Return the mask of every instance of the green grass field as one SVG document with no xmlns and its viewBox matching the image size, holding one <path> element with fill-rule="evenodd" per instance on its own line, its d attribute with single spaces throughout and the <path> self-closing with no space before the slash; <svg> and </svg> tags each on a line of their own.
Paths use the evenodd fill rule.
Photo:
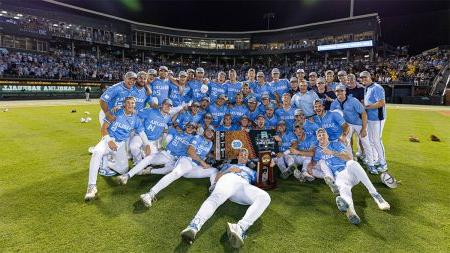
<svg viewBox="0 0 450 253">
<path fill-rule="evenodd" d="M 145 210 L 138 202 L 140 194 L 146 191 L 159 180 L 160 176 L 138 176 L 126 186 L 117 186 L 110 178 L 98 177 L 99 198 L 91 203 L 85 203 L 83 199 L 86 189 L 89 159 L 87 148 L 97 143 L 99 139 L 99 129 L 97 121 L 98 105 L 56 106 L 13 107 L 7 112 L 0 112 L 0 252 L 93 252 L 98 251 L 131 252 L 227 252 L 232 250 L 228 243 L 225 231 L 226 221 L 235 222 L 242 217 L 247 207 L 227 201 L 205 225 L 193 245 L 189 246 L 181 241 L 179 234 L 186 226 L 207 196 L 208 179 L 180 179 L 159 194 L 158 200 L 151 209 Z M 358 226 L 351 225 L 344 215 L 337 210 L 333 196 L 322 180 L 303 185 L 292 179 L 279 181 L 279 188 L 269 192 L 273 201 L 263 215 L 250 229 L 242 252 L 450 252 L 450 115 L 447 108 L 396 107 L 390 106 L 384 133 L 384 139 L 390 171 L 401 183 L 398 189 L 389 189 L 381 184 L 378 176 L 370 176 L 378 190 L 391 205 L 391 210 L 387 212 L 380 211 L 362 186 L 358 185 L 352 190 L 356 209 L 362 220 L 362 224 Z M 93 121 L 87 124 L 79 123 L 84 111 L 90 111 Z M 438 143 L 429 141 L 430 133 L 439 136 L 443 142 Z M 408 142 L 408 135 L 417 135 L 421 143 Z M 75 107 L 78 113 L 69 113 Z M 446 114 L 435 110 L 447 110 Z"/>
</svg>

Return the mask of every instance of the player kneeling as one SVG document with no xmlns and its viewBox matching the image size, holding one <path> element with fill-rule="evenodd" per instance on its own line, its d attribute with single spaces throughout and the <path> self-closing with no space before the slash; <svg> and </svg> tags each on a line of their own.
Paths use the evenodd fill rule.
<svg viewBox="0 0 450 253">
<path fill-rule="evenodd" d="M 221 205 L 228 199 L 234 202 L 245 205 L 250 205 L 242 219 L 235 224 L 227 223 L 227 234 L 232 247 L 238 248 L 243 245 L 246 232 L 251 225 L 260 217 L 271 201 L 269 194 L 263 190 L 251 184 L 255 182 L 256 178 L 256 172 L 247 167 L 246 164 L 248 161 L 248 151 L 242 148 L 239 153 L 237 164 L 227 164 L 215 177 L 215 181 L 210 189 L 213 189 L 211 195 L 206 199 L 193 219 L 186 229 L 181 232 L 181 237 L 189 243 L 192 243 L 198 232 L 206 221 L 213 215 L 217 208 Z"/>
<path fill-rule="evenodd" d="M 106 119 L 101 129 L 102 139 L 95 147 L 90 161 L 88 187 L 87 192 L 85 196 L 85 200 L 90 200 L 95 198 L 97 191 L 96 183 L 98 171 L 102 162 L 102 166 L 107 166 L 107 154 L 116 152 L 122 145 L 125 145 L 125 141 L 130 137 L 130 133 L 134 130 L 139 134 L 145 146 L 147 153 L 150 147 L 148 139 L 144 132 L 144 129 L 140 120 L 134 112 L 135 104 L 135 97 L 127 97 L 125 100 L 125 107 L 116 113 L 114 121 L 110 122 Z"/>
<path fill-rule="evenodd" d="M 377 191 L 364 170 L 359 163 L 351 159 L 352 157 L 346 148 L 346 146 L 338 140 L 330 142 L 328 139 L 328 134 L 322 127 L 317 130 L 318 147 L 315 149 L 314 161 L 323 160 L 324 164 L 331 170 L 335 178 L 335 183 L 338 187 L 341 196 L 336 197 L 336 203 L 339 210 L 345 212 L 350 222 L 355 225 L 360 223 L 360 219 L 354 208 L 351 189 L 356 185 L 362 182 L 378 206 L 382 210 L 389 210 L 390 206 Z"/>
</svg>

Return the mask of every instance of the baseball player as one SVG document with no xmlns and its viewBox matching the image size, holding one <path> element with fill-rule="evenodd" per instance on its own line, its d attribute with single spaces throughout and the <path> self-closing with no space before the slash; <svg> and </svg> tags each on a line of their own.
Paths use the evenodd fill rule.
<svg viewBox="0 0 450 253">
<path fill-rule="evenodd" d="M 155 152 L 146 157 L 142 160 L 134 167 L 127 173 L 122 175 L 118 177 L 119 184 L 125 185 L 131 177 L 139 173 L 146 174 L 166 174 L 173 170 L 175 166 L 174 166 L 179 157 L 187 156 L 187 152 L 189 144 L 195 136 L 193 134 L 195 130 L 197 125 L 193 122 L 188 122 L 186 125 L 186 130 L 179 132 L 172 128 L 170 129 L 166 140 L 168 144 L 165 150 L 159 152 Z M 155 169 L 156 168 L 151 168 L 146 171 L 144 171 L 147 167 L 153 165 L 165 165 L 161 168 Z"/>
<path fill-rule="evenodd" d="M 180 71 L 178 80 L 173 80 L 177 82 L 174 82 L 170 81 L 169 84 L 169 97 L 172 101 L 173 102 L 173 106 L 170 111 L 170 115 L 172 116 L 176 114 L 189 104 L 190 104 L 192 100 L 192 96 L 191 89 L 187 84 L 187 73 L 184 71 Z"/>
<path fill-rule="evenodd" d="M 266 82 L 264 72 L 260 71 L 257 74 L 257 82 L 252 89 L 255 96 L 258 101 L 261 102 L 263 93 L 264 94 L 268 94 L 270 97 L 271 95 L 270 99 L 275 99 L 275 98 L 272 93 L 272 89 L 270 85 Z"/>
<path fill-rule="evenodd" d="M 275 109 L 274 105 L 270 104 L 269 104 L 266 109 L 265 118 L 266 124 L 270 129 L 274 129 L 277 127 L 278 119 L 276 115 L 275 114 Z"/>
<path fill-rule="evenodd" d="M 335 178 L 335 183 L 339 190 L 340 196 L 336 196 L 336 203 L 339 210 L 346 213 L 348 220 L 355 225 L 360 223 L 360 219 L 354 208 L 351 189 L 361 182 L 369 192 L 375 202 L 381 210 L 389 210 L 390 206 L 377 191 L 361 166 L 356 161 L 352 160 L 351 154 L 347 150 L 344 144 L 338 141 L 329 141 L 327 131 L 321 127 L 317 132 L 318 145 L 315 150 L 313 161 L 323 160 L 323 162 L 332 172 Z"/>
<path fill-rule="evenodd" d="M 207 85 L 208 81 L 208 80 L 204 78 L 205 72 L 203 68 L 200 67 L 196 69 L 195 74 L 195 79 L 189 81 L 188 84 L 192 91 L 192 97 L 193 101 L 200 102 L 202 98 L 206 96 L 201 90 L 203 85 Z"/>
<path fill-rule="evenodd" d="M 224 115 L 222 124 L 220 124 L 220 126 L 216 128 L 216 131 L 225 131 L 223 132 L 232 131 L 236 131 L 238 130 L 238 126 L 236 124 L 232 124 L 232 115 L 228 112 Z"/>
<path fill-rule="evenodd" d="M 252 122 L 247 115 L 243 115 L 240 120 L 238 125 L 239 125 L 240 128 L 238 129 L 240 130 L 249 132 L 252 128 Z"/>
<path fill-rule="evenodd" d="M 316 72 L 310 72 L 308 76 L 308 84 L 309 82 L 308 90 L 318 91 L 317 90 L 317 82 L 316 84 L 318 76 Z"/>
<path fill-rule="evenodd" d="M 242 83 L 237 81 L 237 74 L 235 70 L 233 69 L 232 69 L 228 71 L 229 79 L 226 83 L 227 87 L 227 96 L 229 100 L 229 103 L 235 104 L 235 97 L 237 93 L 241 92 L 242 87 Z"/>
<path fill-rule="evenodd" d="M 147 81 L 147 74 L 145 71 L 141 71 L 137 73 L 137 79 L 135 84 L 132 88 L 130 95 L 131 96 L 135 97 L 136 101 L 135 109 L 136 111 L 140 111 L 144 109 L 149 101 L 150 97 L 151 91 L 148 85 L 146 85 Z"/>
<path fill-rule="evenodd" d="M 246 79 L 245 83 L 248 83 L 251 89 L 254 91 L 254 88 L 257 84 L 256 76 L 256 72 L 254 68 L 250 68 L 247 72 L 247 81 Z"/>
<path fill-rule="evenodd" d="M 364 101 L 365 108 L 367 112 L 368 122 L 368 133 L 369 139 L 372 149 L 372 153 L 377 165 L 378 172 L 383 172 L 387 171 L 388 167 L 386 162 L 384 146 L 382 140 L 382 134 L 385 122 L 386 117 L 385 98 L 385 93 L 383 87 L 376 83 L 372 81 L 370 73 L 368 71 L 364 71 L 360 73 L 360 77 L 364 86 L 366 87 Z"/>
<path fill-rule="evenodd" d="M 185 130 L 187 122 L 193 122 L 197 124 L 201 123 L 203 116 L 199 111 L 200 104 L 198 102 L 194 102 L 188 107 L 189 109 L 188 110 L 184 110 L 184 109 L 180 111 L 172 117 L 173 125 L 181 130 Z"/>
<path fill-rule="evenodd" d="M 280 72 L 278 68 L 275 68 L 271 70 L 272 76 L 272 82 L 270 82 L 272 93 L 275 97 L 276 100 L 278 104 L 282 104 L 282 95 L 289 92 L 289 81 L 286 79 L 280 79 Z"/>
<path fill-rule="evenodd" d="M 347 146 L 350 153 L 353 151 L 350 145 L 350 141 L 353 134 L 355 132 L 363 146 L 364 150 L 366 151 L 366 155 L 368 168 L 371 173 L 378 173 L 377 169 L 374 165 L 374 162 L 372 152 L 368 138 L 367 133 L 367 114 L 362 104 L 355 98 L 351 96 L 349 97 L 346 96 L 346 85 L 340 84 L 336 87 L 336 91 L 337 98 L 331 105 L 331 110 L 342 110 L 344 119 L 349 126 L 349 132 L 347 135 Z"/>
<path fill-rule="evenodd" d="M 248 107 L 247 117 L 248 115 L 248 117 L 252 122 L 256 120 L 256 118 L 260 113 L 257 106 L 257 101 L 255 97 L 254 96 L 250 96 L 247 103 Z"/>
<path fill-rule="evenodd" d="M 145 133 L 149 141 L 150 149 L 150 153 L 156 153 L 161 147 L 161 142 L 164 134 L 164 130 L 168 128 L 168 124 L 171 119 L 169 113 L 171 108 L 173 104 L 170 99 L 163 99 L 161 109 L 147 108 L 138 113 L 139 118 L 142 120 Z M 133 160 L 135 164 L 139 163 L 143 158 L 142 145 L 143 145 L 142 141 L 137 137 L 139 136 L 134 136 L 130 141 L 130 151 L 133 157 Z"/>
<path fill-rule="evenodd" d="M 255 123 L 255 127 L 252 129 L 257 130 L 267 130 L 271 129 L 271 128 L 267 126 L 265 120 L 265 116 L 263 114 L 259 114 L 261 115 L 258 115 L 256 120 Z"/>
<path fill-rule="evenodd" d="M 251 225 L 261 216 L 270 203 L 271 199 L 268 193 L 252 184 L 256 182 L 256 172 L 247 167 L 248 157 L 248 151 L 245 149 L 240 149 L 237 164 L 226 164 L 219 173 L 216 174 L 214 182 L 210 189 L 213 189 L 210 196 L 204 202 L 186 229 L 181 232 L 181 238 L 191 244 L 194 240 L 197 234 L 202 227 L 212 216 L 218 207 L 224 203 L 228 199 L 236 203 L 244 205 L 250 205 L 243 218 L 236 223 L 227 223 L 227 233 L 230 243 L 233 248 L 239 248 L 243 246 L 246 236 L 246 232 Z"/>
<path fill-rule="evenodd" d="M 318 97 L 324 101 L 324 104 L 325 110 L 330 110 L 331 103 L 333 102 L 336 97 L 334 90 L 328 90 L 326 89 L 325 80 L 322 78 L 318 78 L 317 83 L 317 89 L 316 94 L 317 92 Z"/>
<path fill-rule="evenodd" d="M 309 87 L 309 84 L 307 80 L 305 78 L 305 73 L 304 69 L 298 69 L 297 68 L 296 73 L 295 75 L 299 83 L 302 82 L 306 82 Z"/>
<path fill-rule="evenodd" d="M 294 119 L 295 109 L 291 104 L 291 97 L 290 93 L 284 93 L 282 97 L 282 108 L 277 109 L 275 112 L 276 115 L 279 120 L 283 120 L 286 122 L 287 130 L 289 131 L 293 131 L 294 125 Z"/>
<path fill-rule="evenodd" d="M 343 143 L 347 143 L 347 137 L 349 130 L 349 125 L 345 121 L 343 117 L 337 112 L 333 112 L 325 110 L 324 105 L 324 101 L 320 99 L 314 100 L 314 110 L 316 114 L 313 118 L 315 123 L 321 128 L 323 128 L 327 131 L 330 141 L 339 140 Z"/>
<path fill-rule="evenodd" d="M 209 83 L 209 97 L 212 103 L 215 103 L 219 95 L 221 94 L 225 96 L 228 94 L 227 88 L 227 84 L 225 83 L 226 79 L 226 73 L 222 71 L 220 71 L 217 76 L 217 82 L 211 81 Z"/>
<path fill-rule="evenodd" d="M 106 119 L 102 126 L 101 132 L 103 137 L 99 143 L 94 148 L 89 167 L 88 188 L 85 196 L 85 200 L 91 200 L 95 198 L 97 192 L 96 181 L 98 172 L 102 163 L 103 165 L 107 164 L 107 156 L 109 153 L 113 153 L 119 149 L 119 147 L 125 144 L 125 140 L 129 138 L 130 134 L 134 129 L 144 144 L 147 151 L 148 151 L 150 147 L 141 122 L 134 112 L 135 101 L 134 97 L 128 97 L 124 99 L 125 104 L 124 109 L 119 110 L 115 115 L 113 122 Z"/>
<path fill-rule="evenodd" d="M 325 79 L 326 83 L 327 91 L 334 91 L 338 83 L 336 82 L 334 82 L 334 71 L 330 70 L 327 70 L 325 73 Z"/>
<path fill-rule="evenodd" d="M 157 184 L 152 187 L 149 192 L 141 195 L 140 197 L 143 203 L 146 207 L 150 207 L 156 195 L 163 189 L 182 176 L 186 178 L 200 178 L 211 177 L 217 173 L 217 169 L 212 167 L 204 161 L 211 150 L 213 145 L 212 141 L 214 137 L 214 130 L 207 128 L 204 132 L 203 136 L 199 135 L 194 137 L 188 147 L 187 152 L 188 156 L 181 156 L 176 163 L 175 168 L 169 173 L 159 180 Z"/>
<path fill-rule="evenodd" d="M 155 102 L 157 101 L 157 103 L 152 105 L 154 106 L 152 107 L 157 107 L 161 105 L 163 100 L 169 97 L 170 80 L 168 78 L 168 68 L 165 66 L 160 66 L 159 69 L 159 77 L 155 78 L 155 79 L 150 85 L 150 87 L 152 91 L 152 97 Z"/>
<path fill-rule="evenodd" d="M 217 98 L 216 103 L 210 105 L 208 110 L 209 112 L 213 117 L 213 126 L 217 127 L 222 121 L 225 114 L 227 113 L 228 109 L 226 105 L 225 104 L 226 99 L 225 95 L 221 94 L 218 96 L 218 100 Z"/>
<path fill-rule="evenodd" d="M 243 115 L 248 114 L 248 109 L 246 105 L 244 103 L 243 94 L 241 93 L 237 93 L 236 96 L 234 105 L 230 104 L 227 106 L 229 106 L 228 113 L 230 113 L 232 117 L 232 120 L 233 124 L 237 124 L 242 116 Z"/>
<path fill-rule="evenodd" d="M 295 77 L 291 77 L 289 83 L 290 81 L 290 86 L 289 93 L 291 96 L 291 97 L 295 95 L 295 94 L 299 92 L 299 83 L 297 78 Z"/>
<path fill-rule="evenodd" d="M 258 104 L 258 109 L 261 114 L 265 114 L 268 106 L 271 104 L 270 97 L 271 96 L 267 93 L 263 93 L 260 97 L 261 97 L 261 101 L 259 105 Z"/>
<path fill-rule="evenodd" d="M 295 162 L 292 156 L 290 156 L 290 150 L 289 150 L 292 145 L 297 145 L 297 138 L 292 132 L 288 131 L 287 132 L 286 123 L 284 120 L 279 120 L 277 127 L 277 135 L 273 139 L 278 142 L 279 148 L 279 152 L 274 160 L 280 170 L 282 179 L 286 179 L 292 174 L 292 170 Z"/>
<path fill-rule="evenodd" d="M 305 116 L 309 118 L 310 117 L 314 115 L 313 102 L 315 100 L 319 98 L 316 93 L 312 90 L 308 91 L 308 87 L 306 83 L 303 82 L 299 84 L 299 92 L 292 97 L 291 102 L 294 107 L 300 109 L 304 112 Z"/>
<path fill-rule="evenodd" d="M 317 177 L 322 178 L 323 174 L 320 169 L 314 169 L 312 174 L 309 174 L 307 169 L 312 157 L 314 154 L 314 149 L 317 144 L 316 138 L 307 138 L 305 133 L 303 129 L 303 125 L 299 124 L 295 126 L 294 133 L 296 137 L 296 142 L 291 144 L 290 151 L 291 156 L 293 156 L 296 165 L 301 165 L 301 171 L 297 168 L 294 169 L 294 177 L 298 179 L 299 181 L 304 182 L 305 180 L 312 181 Z"/>
</svg>

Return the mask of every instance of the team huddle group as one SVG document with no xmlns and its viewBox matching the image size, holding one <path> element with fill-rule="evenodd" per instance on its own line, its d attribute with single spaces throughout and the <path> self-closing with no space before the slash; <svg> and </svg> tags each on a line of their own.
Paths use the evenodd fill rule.
<svg viewBox="0 0 450 253">
<path fill-rule="evenodd" d="M 387 166 L 382 139 L 382 133 L 386 115 L 384 89 L 373 81 L 368 71 L 361 72 L 358 76 L 340 70 L 336 81 L 334 71 L 328 70 L 323 78 L 312 72 L 305 79 L 305 71 L 299 68 L 290 80 L 280 78 L 280 70 L 272 68 L 270 82 L 264 73 L 249 68 L 246 81 L 237 81 L 236 71 L 219 72 L 215 79 L 207 79 L 203 67 L 179 72 L 177 77 L 164 65 L 157 70 L 126 72 L 124 80 L 108 88 L 100 98 L 101 110 L 99 116 L 102 138 L 96 146 L 90 149 L 92 156 L 90 163 L 88 185 L 85 201 L 95 199 L 97 192 L 97 175 L 116 176 L 119 184 L 126 184 L 134 175 L 157 174 L 165 175 L 148 191 L 140 196 L 144 206 L 150 207 L 160 191 L 179 178 L 210 178 L 210 194 L 190 223 L 181 233 L 182 238 L 191 244 L 202 226 L 227 199 L 243 205 L 250 205 L 243 218 L 236 223 L 227 223 L 227 232 L 231 245 L 237 248 L 243 245 L 246 231 L 260 217 L 271 201 L 267 192 L 255 186 L 256 172 L 250 168 L 248 150 L 240 147 L 237 161 L 228 161 L 215 168 L 212 154 L 215 131 L 276 130 L 275 140 L 279 145 L 270 165 L 278 167 L 281 177 L 285 179 L 292 175 L 301 182 L 312 181 L 321 177 L 336 196 L 337 209 L 345 213 L 351 224 L 359 224 L 360 220 L 354 208 L 351 188 L 361 182 L 381 210 L 389 210 L 390 206 L 377 191 L 357 158 L 367 166 L 367 170 L 372 174 L 387 173 Z M 129 158 L 133 159 L 133 168 L 129 169 Z M 352 146 L 358 146 L 354 158 Z"/>
</svg>

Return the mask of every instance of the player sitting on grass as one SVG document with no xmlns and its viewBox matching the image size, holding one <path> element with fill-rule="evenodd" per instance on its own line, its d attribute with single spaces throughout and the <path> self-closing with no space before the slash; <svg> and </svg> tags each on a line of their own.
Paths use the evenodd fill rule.
<svg viewBox="0 0 450 253">
<path fill-rule="evenodd" d="M 166 139 L 167 143 L 166 150 L 156 153 L 152 153 L 151 155 L 147 156 L 134 167 L 127 173 L 118 177 L 118 182 L 124 186 L 130 178 L 139 173 L 144 174 L 166 174 L 172 171 L 178 158 L 183 156 L 187 156 L 188 146 L 192 140 L 195 136 L 193 134 L 196 128 L 196 124 L 194 122 L 190 122 L 186 124 L 186 128 L 185 132 L 178 132 L 175 128 L 171 128 L 168 135 Z M 145 169 L 150 165 L 163 165 L 163 167 L 158 169 L 154 168 Z"/>
<path fill-rule="evenodd" d="M 273 139 L 278 142 L 279 147 L 279 151 L 274 159 L 281 173 L 281 177 L 286 180 L 292 173 L 293 167 L 295 162 L 293 157 L 291 156 L 289 151 L 290 147 L 294 144 L 296 145 L 296 136 L 291 132 L 286 130 L 286 122 L 283 120 L 279 120 L 277 128 L 277 135 Z"/>
<path fill-rule="evenodd" d="M 324 164 L 331 170 L 335 178 L 335 183 L 339 190 L 340 196 L 336 196 L 336 203 L 338 208 L 341 212 L 345 212 L 348 219 L 351 223 L 356 225 L 360 223 L 360 219 L 354 208 L 351 189 L 361 182 L 366 188 L 378 206 L 382 210 L 389 210 L 390 206 L 377 191 L 360 164 L 352 159 L 350 154 L 343 143 L 339 141 L 329 141 L 327 131 L 320 127 L 317 131 L 318 146 L 316 147 L 313 159 L 314 162 L 321 160 L 323 160 Z"/>
<path fill-rule="evenodd" d="M 235 224 L 227 223 L 227 235 L 232 247 L 238 248 L 243 245 L 246 232 L 251 225 L 261 216 L 270 203 L 271 199 L 268 193 L 252 184 L 256 179 L 256 172 L 247 167 L 248 157 L 248 150 L 244 149 L 240 149 L 237 164 L 226 164 L 219 173 L 216 174 L 214 182 L 211 187 L 212 193 L 205 201 L 186 229 L 181 232 L 182 238 L 190 244 L 194 241 L 196 235 L 206 221 L 211 218 L 217 208 L 221 205 L 228 199 L 236 203 L 244 205 L 250 205 L 242 219 Z"/>
<path fill-rule="evenodd" d="M 96 183 L 98 171 L 99 171 L 101 163 L 103 162 L 102 166 L 107 166 L 107 155 L 116 151 L 123 145 L 125 145 L 125 141 L 129 138 L 130 134 L 133 130 L 139 135 L 143 142 L 146 150 L 150 150 L 149 142 L 145 133 L 141 122 L 134 112 L 135 102 L 135 97 L 127 97 L 125 100 L 125 105 L 124 109 L 118 111 L 115 115 L 115 120 L 110 122 L 106 117 L 105 119 L 101 131 L 103 137 L 99 143 L 95 147 L 90 161 L 88 187 L 87 192 L 85 196 L 85 200 L 90 200 L 95 198 L 97 191 Z"/>
<path fill-rule="evenodd" d="M 213 145 L 212 141 L 214 137 L 214 131 L 210 128 L 204 129 L 204 136 L 198 135 L 193 138 L 188 147 L 187 152 L 188 156 L 181 156 L 176 163 L 175 168 L 168 174 L 159 180 L 157 184 L 150 189 L 150 191 L 140 196 L 143 203 L 146 207 L 150 207 L 155 198 L 156 194 L 176 180 L 183 176 L 187 178 L 201 178 L 210 177 L 217 173 L 217 169 L 212 167 L 204 161 L 206 157 L 209 153 Z"/>
</svg>

